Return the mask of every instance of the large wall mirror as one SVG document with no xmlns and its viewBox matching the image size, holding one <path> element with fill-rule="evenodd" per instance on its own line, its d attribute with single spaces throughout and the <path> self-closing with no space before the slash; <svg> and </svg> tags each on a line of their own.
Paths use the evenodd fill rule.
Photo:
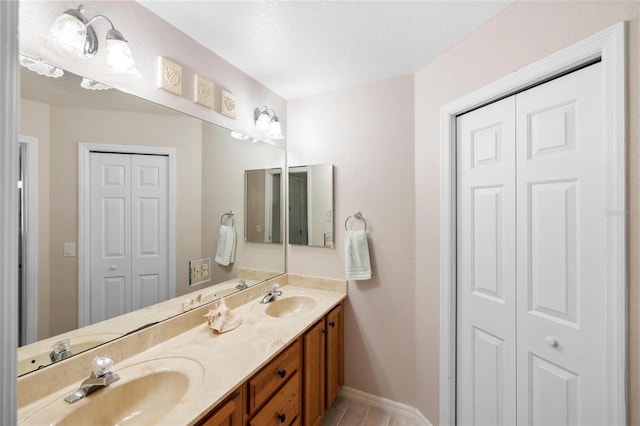
<svg viewBox="0 0 640 426">
<path fill-rule="evenodd" d="M 67 72 L 59 78 L 49 78 L 21 68 L 20 132 L 23 207 L 20 321 L 19 375 L 42 367 L 58 359 L 91 348 L 144 326 L 172 317 L 195 305 L 211 301 L 284 272 L 284 244 L 258 244 L 243 240 L 245 170 L 272 170 L 270 224 L 283 224 L 284 200 L 279 196 L 285 185 L 275 171 L 284 169 L 285 151 L 277 146 L 232 138 L 229 130 L 113 89 L 97 90 L 94 83 Z M 221 215 L 232 210 L 237 241 L 234 262 L 223 266 L 215 262 Z M 173 252 L 167 283 L 160 284 L 155 272 L 145 271 L 141 258 L 156 252 Z M 103 271 L 98 275 L 99 286 L 79 276 L 79 255 L 94 268 L 87 252 L 103 254 Z M 208 258 L 212 261 L 199 274 L 209 279 L 200 285 L 190 286 L 190 261 Z M 86 291 L 91 324 L 79 329 L 79 303 Z M 84 204 L 92 216 L 85 224 L 91 237 L 102 235 L 105 239 L 92 239 L 90 244 L 79 236 Z M 84 155 L 92 171 L 89 175 L 78 169 Z M 282 231 L 271 233 L 273 242 L 282 238 Z M 166 193 L 156 194 L 154 187 L 166 187 Z"/>
<path fill-rule="evenodd" d="M 326 164 L 289 167 L 288 171 L 289 187 L 289 243 L 293 244 L 333 248 L 334 244 L 333 201 L 333 165 Z"/>
</svg>

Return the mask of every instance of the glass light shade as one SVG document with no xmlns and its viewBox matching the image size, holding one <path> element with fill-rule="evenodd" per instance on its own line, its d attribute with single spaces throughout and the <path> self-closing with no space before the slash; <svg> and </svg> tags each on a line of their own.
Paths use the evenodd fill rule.
<svg viewBox="0 0 640 426">
<path fill-rule="evenodd" d="M 65 74 L 64 73 L 63 70 L 52 65 L 48 64 L 44 62 L 40 59 L 35 60 L 31 58 L 27 57 L 23 55 L 19 55 L 19 61 L 21 65 L 34 72 L 40 75 L 53 78 L 58 78 Z"/>
<path fill-rule="evenodd" d="M 136 67 L 133 58 L 132 53 L 126 41 L 115 39 L 107 39 L 106 44 L 106 53 L 107 73 L 112 74 L 117 74 L 126 75 L 137 78 L 142 78 Z"/>
<path fill-rule="evenodd" d="M 52 26 L 46 38 L 47 40 L 56 44 L 65 51 L 75 55 L 84 56 L 87 33 L 86 25 L 75 17 L 63 12 L 56 20 Z"/>
<path fill-rule="evenodd" d="M 90 90 L 97 90 L 95 91 L 107 90 L 111 89 L 111 87 L 90 79 L 83 77 L 80 86 L 85 89 Z"/>
<path fill-rule="evenodd" d="M 249 139 L 249 136 L 247 136 L 239 132 L 235 131 L 231 131 L 231 133 L 230 133 L 233 138 L 239 140 L 245 140 Z"/>
<path fill-rule="evenodd" d="M 270 126 L 271 138 L 274 139 L 282 139 L 285 137 L 283 137 L 281 125 L 278 119 L 277 118 L 272 121 Z"/>
<path fill-rule="evenodd" d="M 256 121 L 256 127 L 259 131 L 263 132 L 270 131 L 271 127 L 271 118 L 267 112 L 264 112 L 259 115 L 257 120 Z"/>
</svg>

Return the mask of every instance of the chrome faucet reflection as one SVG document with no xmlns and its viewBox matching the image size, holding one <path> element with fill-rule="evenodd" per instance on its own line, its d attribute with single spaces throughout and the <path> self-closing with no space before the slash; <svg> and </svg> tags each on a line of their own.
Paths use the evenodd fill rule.
<svg viewBox="0 0 640 426">
<path fill-rule="evenodd" d="M 247 289 L 248 287 L 248 286 L 245 281 L 246 280 L 241 279 L 238 285 L 236 285 L 236 289 L 240 290 Z"/>
<path fill-rule="evenodd" d="M 65 401 L 71 404 L 80 400 L 97 390 L 106 387 L 120 379 L 120 377 L 116 374 L 111 372 L 110 370 L 113 365 L 113 360 L 106 356 L 95 357 L 92 363 L 93 371 L 89 377 L 83 381 L 77 390 L 65 398 Z"/>
<path fill-rule="evenodd" d="M 49 355 L 52 363 L 55 363 L 67 358 L 71 357 L 73 354 L 70 347 L 70 339 L 63 339 L 63 340 L 55 342 Z"/>
<path fill-rule="evenodd" d="M 274 283 L 271 290 L 263 297 L 260 303 L 262 304 L 266 304 L 275 300 L 284 293 L 278 289 L 280 288 L 279 284 L 275 283 Z"/>
</svg>

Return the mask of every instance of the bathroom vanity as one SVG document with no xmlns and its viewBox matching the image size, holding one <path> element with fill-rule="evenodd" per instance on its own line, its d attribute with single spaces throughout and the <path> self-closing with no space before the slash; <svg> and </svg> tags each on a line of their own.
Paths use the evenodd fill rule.
<svg viewBox="0 0 640 426">
<path fill-rule="evenodd" d="M 48 423 L 73 424 L 115 424 L 132 415 L 135 424 L 260 425 L 320 425 L 326 409 L 331 406 L 344 380 L 344 301 L 347 295 L 346 282 L 285 274 L 277 278 L 239 292 L 225 299 L 227 304 L 244 322 L 237 329 L 221 334 L 211 333 L 203 316 L 218 302 L 194 309 L 184 314 L 111 342 L 22 377 L 18 379 L 19 399 L 18 423 L 24 426 Z M 120 380 L 72 404 L 65 402 L 63 398 L 74 391 L 89 374 L 92 360 L 97 355 L 109 355 L 116 363 L 112 371 L 120 376 Z M 274 301 L 263 305 L 259 302 L 276 281 L 280 284 L 283 294 Z"/>
<path fill-rule="evenodd" d="M 248 424 L 254 426 L 273 424 L 298 425 L 321 425 L 325 412 L 331 405 L 344 381 L 344 324 L 343 303 L 341 302 L 326 315 L 280 353 L 269 363 L 244 384 L 234 391 L 231 396 L 217 406 L 197 424 L 201 426 L 238 425 Z M 245 417 L 249 419 L 246 423 Z"/>
</svg>

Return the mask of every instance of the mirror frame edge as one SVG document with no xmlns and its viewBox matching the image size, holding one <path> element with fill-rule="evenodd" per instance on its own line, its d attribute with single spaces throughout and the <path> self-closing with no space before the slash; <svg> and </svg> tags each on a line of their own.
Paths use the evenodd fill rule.
<svg viewBox="0 0 640 426">
<path fill-rule="evenodd" d="M 2 95 L 0 99 L 0 168 L 0 199 L 4 208 L 0 212 L 0 282 L 18 282 L 18 235 L 15 231 L 17 223 L 17 198 L 15 192 L 15 182 L 10 176 L 17 177 L 18 119 L 19 114 L 18 101 L 19 74 L 18 57 L 19 48 L 18 39 L 18 1 L 0 2 L 0 91 Z M 16 286 L 0 286 L 1 331 L 2 335 L 0 349 L 0 424 L 17 424 L 17 388 L 16 373 L 17 369 L 18 319 L 18 292 Z"/>
</svg>

